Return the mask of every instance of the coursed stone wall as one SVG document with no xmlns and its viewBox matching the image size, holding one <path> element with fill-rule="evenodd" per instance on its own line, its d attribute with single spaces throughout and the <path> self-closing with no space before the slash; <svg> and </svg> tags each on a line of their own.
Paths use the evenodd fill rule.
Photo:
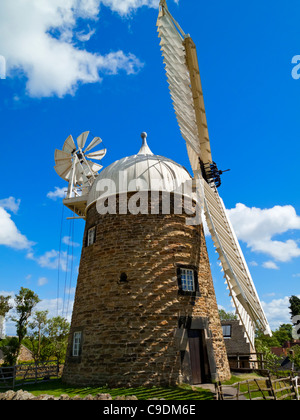
<svg viewBox="0 0 300 420">
<path fill-rule="evenodd" d="M 88 212 L 71 326 L 71 331 L 63 379 L 67 383 L 79 385 L 94 385 L 125 386 L 191 383 L 192 379 L 191 365 L 189 359 L 189 350 L 188 329 L 201 329 L 205 331 L 211 379 L 228 379 L 230 375 L 226 352 L 211 273 L 209 260 L 202 226 L 187 226 L 186 221 L 187 214 L 134 214 L 99 215 L 95 203 Z M 196 296 L 185 296 L 179 294 L 177 271 L 180 265 L 194 268 L 198 274 L 199 292 Z M 82 343 L 79 356 L 73 358 L 72 353 L 73 334 L 77 331 L 82 333 Z M 96 226 L 96 242 L 90 246 L 86 247 L 87 233 L 92 226 Z M 126 197 L 118 196 L 116 201 L 126 200 Z M 171 213 L 175 210 L 172 204 Z"/>
</svg>

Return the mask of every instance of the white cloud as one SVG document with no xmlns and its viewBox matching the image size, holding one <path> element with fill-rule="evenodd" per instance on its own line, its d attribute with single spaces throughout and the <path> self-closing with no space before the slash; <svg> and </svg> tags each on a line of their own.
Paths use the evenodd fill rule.
<svg viewBox="0 0 300 420">
<path fill-rule="evenodd" d="M 96 33 L 96 29 L 91 29 L 91 28 L 88 24 L 88 32 L 82 31 L 76 33 L 76 36 L 78 40 L 82 42 L 86 42 L 90 40 L 92 36 Z"/>
<path fill-rule="evenodd" d="M 98 20 L 100 9 L 100 0 L 15 0 L 13 1 L 0 2 L 0 50 L 6 61 L 7 70 L 7 77 L 24 76 L 27 80 L 26 88 L 29 95 L 33 97 L 44 97 L 55 96 L 62 97 L 67 94 L 74 94 L 79 84 L 101 82 L 104 74 L 115 74 L 122 70 L 129 74 L 136 73 L 142 66 L 140 60 L 132 54 L 121 51 L 112 52 L 102 55 L 90 52 L 80 47 L 80 38 L 85 41 L 93 35 L 95 29 L 87 25 Z M 121 13 L 122 8 L 128 6 L 128 10 L 141 6 L 139 1 L 134 5 L 125 4 L 121 7 L 116 7 L 117 2 L 105 2 L 111 7 Z M 81 28 L 86 24 L 86 30 Z"/>
<path fill-rule="evenodd" d="M 235 231 L 239 240 L 245 242 L 249 248 L 253 251 L 269 255 L 278 261 L 287 262 L 293 258 L 300 257 L 300 249 L 296 241 L 292 239 L 281 241 L 273 239 L 276 235 L 283 234 L 291 230 L 300 230 L 300 218 L 296 213 L 295 209 L 291 206 L 276 206 L 270 209 L 250 208 L 245 206 L 244 204 L 238 203 L 234 209 L 227 210 Z"/>
<path fill-rule="evenodd" d="M 62 298 L 56 298 L 54 299 L 43 299 L 37 304 L 36 309 L 38 311 L 44 311 L 48 310 L 49 311 L 49 315 L 48 313 L 49 318 L 57 316 L 57 306 L 58 308 L 62 307 L 63 302 Z M 59 315 L 61 315 L 60 310 L 58 314 Z"/>
<path fill-rule="evenodd" d="M 19 250 L 30 249 L 33 243 L 28 240 L 25 235 L 21 234 L 13 220 L 11 219 L 11 215 L 2 207 L 0 207 L 0 245 L 7 246 Z"/>
<path fill-rule="evenodd" d="M 73 242 L 69 236 L 66 236 L 62 238 L 62 243 L 64 243 L 66 245 L 74 247 L 79 247 L 80 245 L 79 243 Z"/>
<path fill-rule="evenodd" d="M 18 211 L 20 206 L 21 200 L 13 197 L 8 197 L 10 198 L 2 199 L 0 201 L 0 207 L 1 207 L 14 213 L 15 215 Z"/>
<path fill-rule="evenodd" d="M 112 10 L 120 14 L 121 16 L 130 14 L 130 13 L 135 11 L 139 8 L 145 6 L 151 8 L 158 8 L 160 1 L 161 0 L 101 0 L 101 3 L 106 6 L 107 6 Z M 173 0 L 174 3 L 178 4 L 180 0 Z"/>
<path fill-rule="evenodd" d="M 62 271 L 68 271 L 68 265 L 72 263 L 71 262 L 73 257 L 69 255 L 65 251 L 61 252 L 54 250 L 50 250 L 52 251 L 46 251 L 44 255 L 36 257 L 32 251 L 28 252 L 27 257 L 27 258 L 36 262 L 40 266 L 44 268 L 53 269 L 58 269 L 59 266 Z"/>
<path fill-rule="evenodd" d="M 50 318 L 55 317 L 58 315 L 67 318 L 68 322 L 70 322 L 74 303 L 74 299 L 68 296 L 64 298 L 66 299 L 59 298 L 53 299 L 44 299 L 39 302 L 36 307 L 37 312 L 38 311 L 44 311 L 48 310 L 48 317 Z"/>
<path fill-rule="evenodd" d="M 270 325 L 273 331 L 278 328 L 281 324 L 286 323 L 291 323 L 291 317 L 289 307 L 290 305 L 288 296 L 280 299 L 275 299 L 268 303 L 262 302 L 262 305 L 267 318 Z M 300 295 L 297 296 L 300 298 Z"/>
<path fill-rule="evenodd" d="M 10 317 L 12 314 L 12 309 L 6 316 L 4 323 L 4 333 L 7 335 L 14 335 L 16 334 L 15 330 L 15 326 L 13 322 Z M 9 291 L 0 290 L 0 295 L 6 297 L 10 296 L 9 303 L 12 308 L 14 306 L 14 302 L 15 292 L 13 291 L 7 292 Z"/>
<path fill-rule="evenodd" d="M 11 297 L 9 301 L 10 305 L 13 306 L 14 300 L 15 292 L 11 291 L 8 291 L 0 290 L 0 295 L 5 297 L 9 296 Z"/>
<path fill-rule="evenodd" d="M 48 311 L 48 318 L 56 317 L 57 315 L 66 317 L 69 323 L 71 320 L 71 318 L 74 301 L 73 297 L 69 296 L 65 300 L 65 303 L 62 298 L 48 299 L 43 299 L 35 306 L 35 311 Z M 16 328 L 15 323 L 7 316 L 6 322 L 6 326 L 5 330 L 7 335 L 10 336 L 16 335 Z M 14 305 L 15 292 L 8 292 L 4 291 L 4 292 L 0 291 L 0 295 L 6 296 L 10 295 L 12 297 L 9 302 Z M 64 313 L 62 312 L 64 308 Z"/>
<path fill-rule="evenodd" d="M 38 280 L 38 286 L 43 286 L 47 284 L 48 283 L 48 279 L 45 277 L 40 277 Z"/>
<path fill-rule="evenodd" d="M 160 0 L 102 0 L 102 3 L 106 6 L 107 6 L 111 8 L 111 10 L 115 11 L 121 15 L 126 15 L 130 13 L 143 6 L 146 6 L 152 8 L 158 8 Z"/>
<path fill-rule="evenodd" d="M 258 263 L 255 261 L 251 261 L 249 264 L 249 266 L 256 267 L 258 266 Z"/>
<path fill-rule="evenodd" d="M 59 198 L 65 198 L 66 196 L 67 190 L 64 186 L 63 188 L 55 187 L 55 191 L 51 191 L 47 193 L 47 197 L 52 200 L 55 201 Z"/>
<path fill-rule="evenodd" d="M 202 219 L 203 227 L 204 231 L 204 235 L 207 237 L 211 236 L 206 220 L 204 210 L 201 215 Z"/>
<path fill-rule="evenodd" d="M 277 264 L 275 262 L 271 261 L 266 261 L 268 262 L 264 262 L 262 265 L 263 267 L 268 269 L 279 270 L 279 268 Z"/>
</svg>

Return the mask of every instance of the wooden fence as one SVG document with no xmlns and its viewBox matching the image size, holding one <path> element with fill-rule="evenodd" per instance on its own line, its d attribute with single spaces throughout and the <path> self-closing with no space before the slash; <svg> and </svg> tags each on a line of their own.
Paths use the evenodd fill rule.
<svg viewBox="0 0 300 420">
<path fill-rule="evenodd" d="M 248 380 L 236 383 L 230 386 L 231 390 L 234 388 L 235 392 L 229 394 L 226 390 L 227 387 L 221 384 L 220 382 L 215 385 L 216 389 L 216 399 L 219 400 L 300 400 L 300 377 L 289 376 L 289 377 L 277 379 L 272 379 L 271 377 Z"/>
<path fill-rule="evenodd" d="M 271 369 L 278 368 L 279 366 L 275 366 L 274 362 L 269 362 L 264 359 L 263 353 L 249 353 L 245 354 L 241 353 L 237 353 L 235 354 L 228 354 L 228 358 L 231 370 L 234 371 L 245 371 L 258 370 L 263 371 Z"/>
<path fill-rule="evenodd" d="M 34 363 L 17 365 L 10 367 L 0 367 L 0 389 L 13 389 L 17 387 L 22 386 L 25 384 L 31 384 L 45 382 L 55 378 L 57 378 L 61 375 L 62 366 L 57 363 L 49 362 L 36 364 Z"/>
</svg>

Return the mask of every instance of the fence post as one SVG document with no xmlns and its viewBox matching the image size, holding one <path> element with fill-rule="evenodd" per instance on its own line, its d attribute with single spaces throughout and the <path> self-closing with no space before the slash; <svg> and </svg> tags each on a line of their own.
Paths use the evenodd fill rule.
<svg viewBox="0 0 300 420">
<path fill-rule="evenodd" d="M 38 369 L 37 368 L 38 362 L 35 361 L 35 383 L 37 383 L 38 375 Z"/>
<path fill-rule="evenodd" d="M 17 366 L 15 364 L 13 367 L 13 386 L 12 384 L 13 391 L 15 389 L 15 385 L 16 371 Z"/>
<path fill-rule="evenodd" d="M 298 376 L 294 377 L 293 376 L 292 374 L 291 376 L 291 386 L 292 390 L 295 394 L 295 398 L 296 400 L 300 400 L 299 396 L 298 387 L 299 387 L 298 382 L 299 378 Z"/>
<path fill-rule="evenodd" d="M 275 401 L 276 399 L 276 393 L 274 391 L 273 385 L 271 377 L 270 373 L 268 379 L 266 379 L 267 388 L 271 389 L 268 392 L 269 396 L 273 397 Z"/>
<path fill-rule="evenodd" d="M 260 353 L 261 363 L 261 370 L 264 370 L 265 369 L 264 360 L 264 354 L 262 353 Z"/>
</svg>

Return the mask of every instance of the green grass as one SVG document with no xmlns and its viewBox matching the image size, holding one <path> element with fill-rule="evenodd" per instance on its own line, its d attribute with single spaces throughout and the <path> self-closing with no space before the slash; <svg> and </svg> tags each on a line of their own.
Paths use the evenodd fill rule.
<svg viewBox="0 0 300 420">
<path fill-rule="evenodd" d="M 110 389 L 106 387 L 87 387 L 83 388 L 71 387 L 65 384 L 59 379 L 39 384 L 21 386 L 21 388 L 37 396 L 41 394 L 46 394 L 58 397 L 62 394 L 66 394 L 72 397 L 79 394 L 82 398 L 88 395 L 96 395 L 102 393 L 106 393 L 111 395 L 113 399 L 119 396 L 130 396 L 135 395 L 140 400 L 147 400 L 151 398 L 155 398 L 169 400 L 213 400 L 213 395 L 210 391 L 199 388 L 196 388 L 186 385 L 170 387 L 147 387 L 125 388 L 120 388 Z"/>
<path fill-rule="evenodd" d="M 223 382 L 222 381 L 222 385 L 229 385 L 229 386 L 234 384 L 240 382 L 247 380 L 252 380 L 257 379 L 262 377 L 260 376 L 255 373 L 248 373 L 246 374 L 240 374 L 232 375 L 230 380 Z"/>
<path fill-rule="evenodd" d="M 261 388 L 266 388 L 265 381 L 266 380 L 262 380 L 261 376 L 260 376 L 255 373 L 249 373 L 247 374 L 240 374 L 232 375 L 230 380 L 227 381 L 222 383 L 222 385 L 232 385 L 236 383 L 241 382 L 248 380 L 253 381 L 254 379 L 258 380 L 259 385 L 260 384 Z M 258 392 L 252 392 L 251 394 L 252 398 L 261 397 L 262 395 L 260 391 L 256 391 Z M 245 385 L 241 385 L 240 390 L 242 392 L 247 392 L 248 390 L 248 385 L 244 384 Z M 250 383 L 250 390 L 257 390 L 257 386 L 253 383 Z M 248 394 L 244 396 L 248 399 L 250 398 Z M 265 393 L 263 394 L 267 395 L 269 394 Z"/>
</svg>

